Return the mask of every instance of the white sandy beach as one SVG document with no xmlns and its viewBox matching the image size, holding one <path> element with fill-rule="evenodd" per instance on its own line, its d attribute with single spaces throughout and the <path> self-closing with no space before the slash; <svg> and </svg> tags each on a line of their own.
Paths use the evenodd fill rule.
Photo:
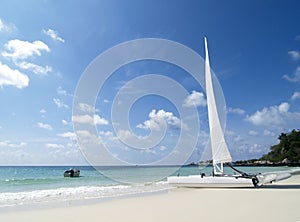
<svg viewBox="0 0 300 222">
<path fill-rule="evenodd" d="M 108 221 L 112 222 L 117 221 L 137 221 L 141 222 L 152 221 L 212 221 L 300 221 L 300 176 L 295 176 L 287 180 L 261 188 L 243 189 L 197 189 L 175 188 L 165 193 L 134 197 L 123 198 L 91 204 L 75 206 L 41 209 L 36 209 L 21 211 L 12 211 L 0 213 L 0 221 L 10 222 L 15 221 L 48 222 L 62 222 L 69 221 L 76 222 Z"/>
</svg>

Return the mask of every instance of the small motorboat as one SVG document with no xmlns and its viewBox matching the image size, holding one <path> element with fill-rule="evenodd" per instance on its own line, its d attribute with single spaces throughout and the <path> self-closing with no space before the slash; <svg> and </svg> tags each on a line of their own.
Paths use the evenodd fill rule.
<svg viewBox="0 0 300 222">
<path fill-rule="evenodd" d="M 79 177 L 80 173 L 80 170 L 71 168 L 71 169 L 65 171 L 64 173 L 64 177 Z"/>
</svg>

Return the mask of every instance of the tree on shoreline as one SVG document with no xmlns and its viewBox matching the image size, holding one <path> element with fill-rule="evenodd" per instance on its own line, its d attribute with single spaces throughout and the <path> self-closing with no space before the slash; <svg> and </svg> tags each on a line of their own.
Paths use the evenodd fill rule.
<svg viewBox="0 0 300 222">
<path fill-rule="evenodd" d="M 271 146 L 271 151 L 267 154 L 260 158 L 261 161 L 267 161 L 275 163 L 300 163 L 300 130 L 295 130 L 295 129 L 288 133 L 281 133 L 278 138 L 280 142 L 276 145 Z"/>
</svg>

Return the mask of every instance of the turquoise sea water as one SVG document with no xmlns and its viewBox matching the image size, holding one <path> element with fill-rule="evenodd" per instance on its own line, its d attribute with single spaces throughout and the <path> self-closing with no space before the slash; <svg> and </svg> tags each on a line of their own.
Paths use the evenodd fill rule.
<svg viewBox="0 0 300 222">
<path fill-rule="evenodd" d="M 129 195 L 168 190 L 170 188 L 166 181 L 166 176 L 171 172 L 175 175 L 187 175 L 205 173 L 210 174 L 213 168 L 209 167 L 203 167 L 193 166 L 177 168 L 179 167 L 108 167 L 100 168 L 100 172 L 89 166 L 75 167 L 81 170 L 81 176 L 78 178 L 64 178 L 62 173 L 70 167 L 62 166 L 4 166 L 0 168 L 0 207 L 17 206 L 29 204 L 35 204 L 59 201 L 64 201 L 98 199 L 123 196 Z M 291 169 L 284 167 L 239 167 L 240 170 L 251 173 L 264 172 L 268 172 L 286 170 Z M 226 168 L 227 173 L 232 173 L 232 170 Z M 135 183 L 123 183 L 130 181 Z"/>
</svg>

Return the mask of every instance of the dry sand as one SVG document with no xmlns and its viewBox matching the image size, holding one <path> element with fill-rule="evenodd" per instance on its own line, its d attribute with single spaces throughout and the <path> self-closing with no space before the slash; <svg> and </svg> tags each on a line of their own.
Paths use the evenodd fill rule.
<svg viewBox="0 0 300 222">
<path fill-rule="evenodd" d="M 132 222 L 136 221 L 143 222 L 152 221 L 150 222 L 170 221 L 174 222 L 178 221 L 182 222 L 197 221 L 253 221 L 257 222 L 261 221 L 300 222 L 300 176 L 296 176 L 285 181 L 261 188 L 243 189 L 198 189 L 176 188 L 165 193 L 134 197 L 115 199 L 108 201 L 85 205 L 31 210 L 10 212 L 4 212 L 0 213 L 0 222 L 20 221 L 25 222 L 64 222 L 68 221 L 77 222 L 107 221 L 111 222 L 118 221 Z"/>
</svg>

